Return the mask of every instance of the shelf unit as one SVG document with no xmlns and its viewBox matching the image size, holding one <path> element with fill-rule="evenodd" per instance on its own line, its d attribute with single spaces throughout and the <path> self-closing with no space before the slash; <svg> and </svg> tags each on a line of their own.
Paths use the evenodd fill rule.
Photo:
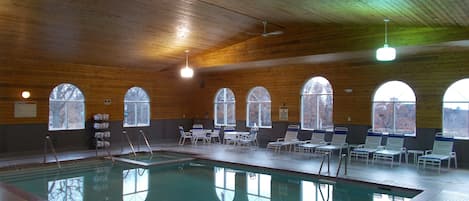
<svg viewBox="0 0 469 201">
<path fill-rule="evenodd" d="M 94 133 L 93 131 L 92 144 L 96 151 L 96 156 L 98 156 L 98 149 L 105 149 L 109 148 L 111 144 L 110 141 L 111 134 L 109 126 L 109 114 L 96 114 L 92 116 L 94 121 L 93 125 Z"/>
</svg>

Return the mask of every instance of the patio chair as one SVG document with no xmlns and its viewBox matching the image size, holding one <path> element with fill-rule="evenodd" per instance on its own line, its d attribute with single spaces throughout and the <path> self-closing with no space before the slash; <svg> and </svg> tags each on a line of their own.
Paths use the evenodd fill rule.
<svg viewBox="0 0 469 201">
<path fill-rule="evenodd" d="M 331 142 L 328 145 L 320 146 L 315 149 L 315 153 L 327 153 L 325 152 L 331 153 L 336 150 L 339 150 L 339 156 L 343 155 L 342 154 L 342 150 L 348 148 L 348 143 L 347 145 L 346 139 L 348 132 L 348 128 L 344 127 L 335 127 Z"/>
<path fill-rule="evenodd" d="M 323 146 L 327 144 L 324 139 L 325 133 L 326 132 L 318 131 L 313 131 L 312 135 L 310 140 L 302 141 L 302 143 L 297 145 L 295 148 L 296 149 L 295 151 L 307 153 L 311 153 L 314 152 L 314 149 L 320 146 Z"/>
<path fill-rule="evenodd" d="M 236 145 L 237 140 L 237 136 L 233 135 L 227 135 L 224 133 L 229 132 L 234 132 L 236 131 L 234 127 L 230 126 L 227 126 L 226 128 L 225 126 L 223 130 L 224 132 L 223 138 L 224 144 L 231 144 Z"/>
<path fill-rule="evenodd" d="M 291 150 L 291 147 L 294 145 L 299 143 L 300 142 L 297 137 L 299 129 L 299 126 L 297 125 L 289 125 L 285 133 L 285 137 L 283 138 L 279 138 L 274 142 L 269 142 L 267 145 L 267 149 L 272 149 L 276 152 L 280 151 L 282 147 L 288 147 L 289 150 Z"/>
<path fill-rule="evenodd" d="M 366 159 L 366 160 L 367 165 L 369 160 L 370 154 L 371 154 L 375 153 L 381 146 L 381 141 L 382 139 L 381 134 L 373 133 L 369 133 L 366 137 L 365 144 L 358 145 L 358 146 L 349 153 L 349 162 L 354 156 L 356 160 L 357 159 L 362 158 Z"/>
<path fill-rule="evenodd" d="M 373 162 L 376 160 L 390 160 L 391 162 L 391 167 L 393 167 L 394 162 L 394 158 L 395 156 L 399 156 L 398 160 L 400 165 L 402 158 L 402 154 L 406 154 L 406 149 L 404 146 L 405 135 L 399 135 L 391 134 L 387 136 L 387 141 L 385 147 L 384 145 L 384 149 L 376 151 L 373 155 Z"/>
<path fill-rule="evenodd" d="M 245 145 L 249 146 L 252 145 L 257 146 L 257 130 L 255 130 L 251 129 L 248 135 L 240 135 L 237 137 L 238 139 L 236 143 L 241 146 Z"/>
<path fill-rule="evenodd" d="M 188 139 L 189 139 L 190 142 L 192 138 L 192 136 L 190 132 L 185 132 L 183 126 L 179 126 L 178 129 L 179 129 L 180 137 L 178 143 L 179 145 L 183 145 L 185 144 L 185 140 Z"/>
<path fill-rule="evenodd" d="M 214 127 L 213 131 L 210 134 L 210 140 L 211 142 L 213 138 L 214 143 L 216 138 L 217 140 L 218 141 L 216 142 L 221 143 L 220 135 L 219 135 L 221 128 L 222 127 Z"/>
<path fill-rule="evenodd" d="M 455 168 L 457 168 L 456 152 L 453 151 L 454 139 L 455 138 L 450 138 L 437 135 L 435 138 L 432 150 L 426 150 L 424 154 L 424 155 L 418 157 L 418 168 L 421 163 L 425 169 L 427 164 L 428 165 L 438 166 L 438 170 L 440 173 L 441 167 L 441 162 L 447 160 L 448 166 L 448 170 L 450 167 L 451 159 L 454 159 Z"/>
<path fill-rule="evenodd" d="M 192 143 L 196 145 L 199 140 L 202 140 L 204 144 L 209 142 L 210 138 L 211 137 L 207 137 L 207 133 L 205 129 L 204 131 L 202 124 L 194 124 L 192 130 Z"/>
</svg>

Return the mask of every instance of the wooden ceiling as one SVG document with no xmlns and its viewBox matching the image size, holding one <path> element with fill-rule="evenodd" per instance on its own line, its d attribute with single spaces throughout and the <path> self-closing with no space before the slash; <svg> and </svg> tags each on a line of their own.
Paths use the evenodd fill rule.
<svg viewBox="0 0 469 201">
<path fill-rule="evenodd" d="M 401 26 L 413 26 L 436 27 L 446 26 L 457 27 L 469 27 L 469 0 L 310 0 L 158 0 L 8 0 L 2 0 L 0 4 L 0 52 L 4 58 L 45 60 L 106 66 L 136 67 L 162 70 L 179 66 L 184 60 L 184 50 L 189 49 L 192 55 L 202 54 L 235 44 L 257 36 L 248 33 L 262 32 L 262 20 L 268 20 L 268 30 L 290 30 L 307 25 L 362 25 L 367 26 L 382 25 L 385 17 L 392 19 L 392 23 Z M 178 31 L 188 29 L 185 37 L 178 37 Z"/>
</svg>

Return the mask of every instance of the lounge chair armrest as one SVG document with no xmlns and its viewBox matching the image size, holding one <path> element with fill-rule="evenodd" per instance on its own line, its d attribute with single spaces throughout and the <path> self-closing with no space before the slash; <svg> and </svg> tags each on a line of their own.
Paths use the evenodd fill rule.
<svg viewBox="0 0 469 201">
<path fill-rule="evenodd" d="M 360 144 L 355 147 L 357 148 L 364 148 L 365 144 Z"/>
<path fill-rule="evenodd" d="M 450 156 L 455 158 L 456 156 L 456 152 L 452 152 L 451 151 Z"/>
<path fill-rule="evenodd" d="M 385 148 L 386 147 L 381 145 L 377 147 L 377 150 L 384 150 Z"/>
<path fill-rule="evenodd" d="M 432 150 L 425 150 L 424 153 L 424 155 L 431 154 L 432 152 Z"/>
<path fill-rule="evenodd" d="M 406 147 L 402 147 L 401 150 L 401 151 L 405 153 L 406 151 L 407 153 L 407 151 Z"/>
<path fill-rule="evenodd" d="M 283 141 L 285 141 L 285 138 L 278 138 L 276 141 L 278 142 Z"/>
</svg>

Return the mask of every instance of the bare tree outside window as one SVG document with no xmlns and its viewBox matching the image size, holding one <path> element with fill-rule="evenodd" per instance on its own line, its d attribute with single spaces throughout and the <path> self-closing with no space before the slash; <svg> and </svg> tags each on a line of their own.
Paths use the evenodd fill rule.
<svg viewBox="0 0 469 201">
<path fill-rule="evenodd" d="M 78 177 L 62 179 L 50 181 L 48 181 L 48 200 L 51 201 L 83 201 L 84 199 L 84 177 L 82 176 Z"/>
<path fill-rule="evenodd" d="M 271 115 L 271 100 L 269 92 L 263 87 L 254 87 L 248 95 L 247 102 L 247 122 L 246 120 L 247 127 L 253 127 L 255 123 L 257 126 L 263 128 L 272 128 Z"/>
<path fill-rule="evenodd" d="M 332 117 L 333 111 L 333 92 L 332 87 L 327 79 L 323 77 L 318 76 L 310 79 L 304 86 L 301 95 L 301 125 L 302 129 L 307 130 L 328 130 L 333 128 L 333 121 Z"/>
<path fill-rule="evenodd" d="M 468 90 L 469 83 L 469 79 L 468 78 L 457 81 L 450 86 L 446 91 L 443 98 L 443 126 L 442 133 L 444 136 L 457 138 L 462 139 L 469 139 L 469 88 Z"/>
<path fill-rule="evenodd" d="M 63 83 L 55 87 L 52 91 L 49 98 L 49 130 L 65 130 L 84 129 L 85 121 L 85 110 L 84 101 L 85 99 L 82 92 L 76 86 L 67 83 Z"/>
<path fill-rule="evenodd" d="M 147 94 L 142 88 L 138 87 L 131 87 L 127 92 L 124 98 L 124 127 L 142 127 L 150 125 L 150 100 Z"/>
<path fill-rule="evenodd" d="M 416 123 L 415 125 L 416 113 L 416 104 L 415 106 L 416 99 L 413 91 L 406 83 L 399 81 L 389 81 L 380 86 L 376 91 L 373 98 L 373 131 L 375 132 L 396 134 L 415 135 Z"/>
<path fill-rule="evenodd" d="M 234 94 L 230 89 L 226 88 L 219 89 L 215 97 L 214 104 L 214 121 L 215 126 L 236 126 L 235 109 L 235 98 Z"/>
</svg>

